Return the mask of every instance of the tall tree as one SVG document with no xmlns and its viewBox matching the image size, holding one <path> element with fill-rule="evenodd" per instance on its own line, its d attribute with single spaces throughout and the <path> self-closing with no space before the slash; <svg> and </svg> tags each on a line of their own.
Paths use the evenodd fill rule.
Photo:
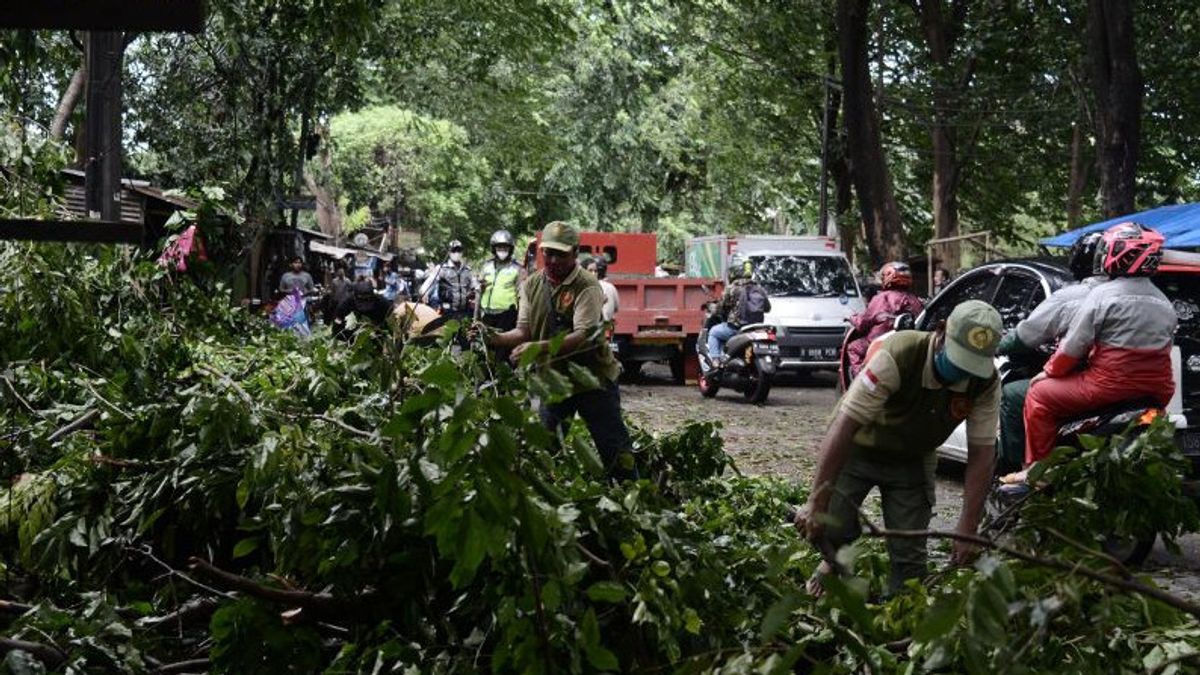
<svg viewBox="0 0 1200 675">
<path fill-rule="evenodd" d="M 886 157 L 883 150 L 873 86 L 869 70 L 869 32 L 868 28 L 869 0 L 838 0 L 836 21 L 838 33 L 839 55 L 842 69 L 843 113 L 851 172 L 866 234 L 866 242 L 872 265 L 877 266 L 888 260 L 903 258 L 905 248 L 899 212 Z"/>
<path fill-rule="evenodd" d="M 1095 120 L 1102 213 L 1106 218 L 1135 212 L 1136 175 L 1141 143 L 1141 113 L 1144 94 L 1142 77 L 1137 61 L 1132 0 L 1090 0 L 1088 20 L 1088 49 L 1095 100 Z"/>
</svg>

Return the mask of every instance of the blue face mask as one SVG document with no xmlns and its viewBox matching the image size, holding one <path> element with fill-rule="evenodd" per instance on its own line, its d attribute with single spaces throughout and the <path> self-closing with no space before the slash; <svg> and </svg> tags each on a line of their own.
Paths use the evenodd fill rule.
<svg viewBox="0 0 1200 675">
<path fill-rule="evenodd" d="M 940 380 L 948 384 L 953 384 L 965 380 L 970 377 L 970 373 L 960 368 L 951 362 L 945 350 L 941 349 L 935 353 L 934 360 L 934 367 Z"/>
</svg>

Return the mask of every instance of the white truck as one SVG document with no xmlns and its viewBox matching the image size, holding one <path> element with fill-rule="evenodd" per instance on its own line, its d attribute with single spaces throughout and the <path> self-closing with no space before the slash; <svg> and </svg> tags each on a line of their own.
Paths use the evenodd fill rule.
<svg viewBox="0 0 1200 675">
<path fill-rule="evenodd" d="M 776 325 L 781 358 L 780 367 L 788 370 L 807 371 L 838 368 L 840 349 L 848 317 L 865 309 L 864 298 L 848 260 L 832 238 L 820 236 L 715 235 L 693 238 L 686 243 L 686 274 L 690 277 L 719 278 L 728 281 L 729 260 L 737 254 L 752 261 L 756 281 L 764 287 L 771 299 L 772 311 L 766 315 L 766 322 Z"/>
</svg>

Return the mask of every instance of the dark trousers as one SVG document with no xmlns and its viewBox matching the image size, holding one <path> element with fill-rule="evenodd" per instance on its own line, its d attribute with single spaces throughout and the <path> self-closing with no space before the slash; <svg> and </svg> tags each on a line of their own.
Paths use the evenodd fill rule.
<svg viewBox="0 0 1200 675">
<path fill-rule="evenodd" d="M 616 383 L 610 383 L 605 387 L 578 393 L 558 403 L 540 406 L 539 414 L 545 427 L 562 435 L 566 433 L 573 415 L 577 414 L 584 420 L 609 475 L 618 478 L 636 478 L 637 473 L 633 463 L 632 442 L 621 414 L 619 389 Z"/>
<path fill-rule="evenodd" d="M 481 321 L 485 325 L 503 332 L 511 330 L 515 328 L 518 314 L 516 308 L 511 308 L 501 312 L 484 312 L 481 317 Z"/>
<path fill-rule="evenodd" d="M 1003 475 L 1021 470 L 1024 463 L 1026 442 L 1024 416 L 1024 407 L 1031 380 L 1025 379 L 1003 384 L 1000 408 L 1000 440 L 996 470 L 997 475 Z"/>
</svg>

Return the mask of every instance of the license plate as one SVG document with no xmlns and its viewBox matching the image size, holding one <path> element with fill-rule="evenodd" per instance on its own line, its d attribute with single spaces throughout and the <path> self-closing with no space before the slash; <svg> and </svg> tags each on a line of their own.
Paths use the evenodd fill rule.
<svg viewBox="0 0 1200 675">
<path fill-rule="evenodd" d="M 769 339 L 769 333 L 765 332 L 754 332 L 747 334 L 748 338 L 754 341 L 765 341 Z"/>
<path fill-rule="evenodd" d="M 801 353 L 802 357 L 808 360 L 813 360 L 832 361 L 837 360 L 838 352 L 838 348 L 804 348 Z"/>
<path fill-rule="evenodd" d="M 1184 454 L 1200 454 L 1200 430 L 1181 430 L 1176 435 L 1176 441 L 1179 448 Z"/>
</svg>

